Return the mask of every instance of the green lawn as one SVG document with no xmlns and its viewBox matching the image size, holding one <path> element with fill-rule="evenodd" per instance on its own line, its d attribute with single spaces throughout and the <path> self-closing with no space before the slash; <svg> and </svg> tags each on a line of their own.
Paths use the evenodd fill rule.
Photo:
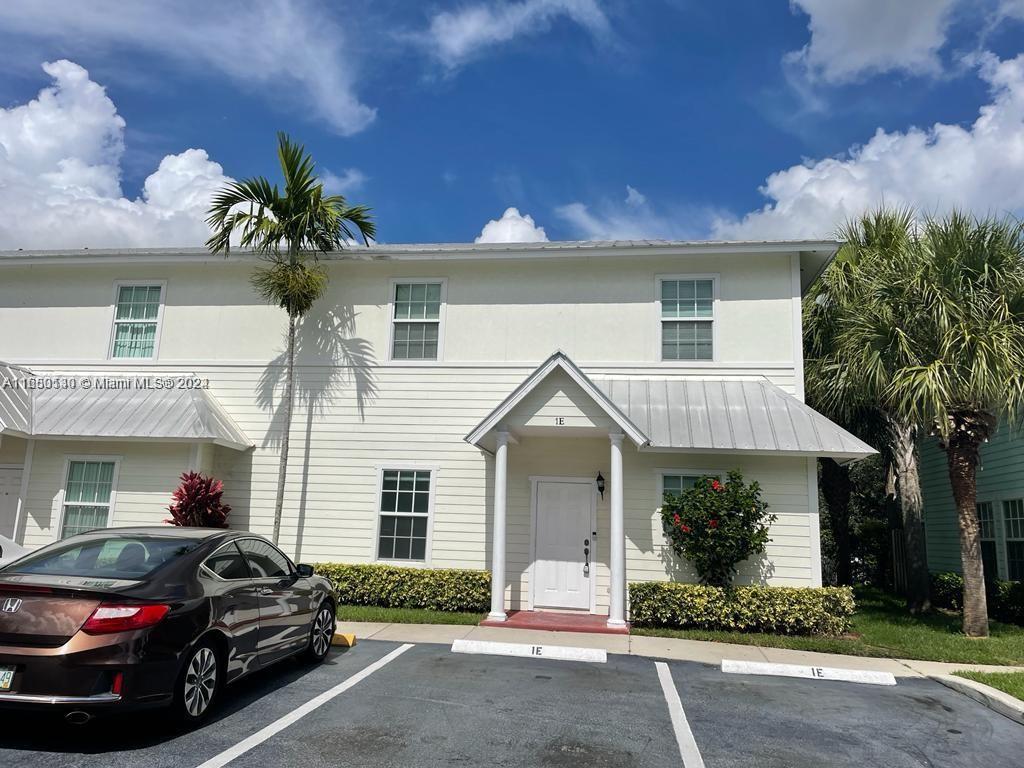
<svg viewBox="0 0 1024 768">
<path fill-rule="evenodd" d="M 483 613 L 434 611 L 425 609 L 407 608 L 388 608 L 372 606 L 342 605 L 338 609 L 337 613 L 339 621 L 427 624 L 447 624 L 470 625 L 478 624 L 487 615 Z"/>
<path fill-rule="evenodd" d="M 908 615 L 899 599 L 874 589 L 857 589 L 857 610 L 850 635 L 836 638 L 798 637 L 750 633 L 650 628 L 633 628 L 633 634 L 672 637 L 865 656 L 901 658 L 962 663 L 1024 666 L 1024 627 L 993 622 L 991 626 L 991 637 L 983 640 L 966 638 L 960 631 L 960 617 L 951 613 L 938 611 L 922 618 Z"/>
<path fill-rule="evenodd" d="M 976 681 L 1000 690 L 1024 701 L 1024 672 L 997 673 L 989 672 L 957 671 L 955 675 Z"/>
</svg>

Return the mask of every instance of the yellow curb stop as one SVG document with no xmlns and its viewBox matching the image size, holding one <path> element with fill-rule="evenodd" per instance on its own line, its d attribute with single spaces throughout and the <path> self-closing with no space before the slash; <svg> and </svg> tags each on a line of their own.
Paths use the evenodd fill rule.
<svg viewBox="0 0 1024 768">
<path fill-rule="evenodd" d="M 357 642 L 355 634 L 349 633 L 341 633 L 339 632 L 334 634 L 332 641 L 332 645 L 336 646 L 353 647 Z"/>
</svg>

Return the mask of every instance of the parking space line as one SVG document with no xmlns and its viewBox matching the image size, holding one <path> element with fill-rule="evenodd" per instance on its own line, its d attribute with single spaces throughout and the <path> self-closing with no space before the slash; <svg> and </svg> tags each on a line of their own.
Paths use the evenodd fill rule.
<svg viewBox="0 0 1024 768">
<path fill-rule="evenodd" d="M 201 764 L 198 768 L 221 768 L 272 737 L 313 711 L 351 688 L 377 671 L 396 659 L 405 652 L 414 647 L 414 644 L 405 644 L 351 676 L 336 686 L 323 693 L 225 751 Z"/>
<path fill-rule="evenodd" d="M 697 746 L 684 711 L 668 665 L 663 662 L 655 662 L 660 683 L 667 703 L 677 742 L 684 768 L 705 768 L 705 764 Z"/>
</svg>

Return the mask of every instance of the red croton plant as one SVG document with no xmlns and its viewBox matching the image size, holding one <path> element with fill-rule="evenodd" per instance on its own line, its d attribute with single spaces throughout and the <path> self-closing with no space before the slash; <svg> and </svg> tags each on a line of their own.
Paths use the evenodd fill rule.
<svg viewBox="0 0 1024 768">
<path fill-rule="evenodd" d="M 180 485 L 172 493 L 172 503 L 168 508 L 172 518 L 164 521 L 177 526 L 190 527 L 228 528 L 227 517 L 231 510 L 230 506 L 222 503 L 223 483 L 211 476 L 206 476 L 196 472 L 186 472 L 180 476 Z"/>
<path fill-rule="evenodd" d="M 738 471 L 731 471 L 723 484 L 718 478 L 706 476 L 678 494 L 666 494 L 662 509 L 663 527 L 674 553 L 691 561 L 703 584 L 722 587 L 729 586 L 736 572 L 737 565 L 753 555 L 763 552 L 769 539 L 768 527 L 777 517 L 767 512 L 767 505 L 761 498 L 758 482 L 746 484 Z"/>
</svg>

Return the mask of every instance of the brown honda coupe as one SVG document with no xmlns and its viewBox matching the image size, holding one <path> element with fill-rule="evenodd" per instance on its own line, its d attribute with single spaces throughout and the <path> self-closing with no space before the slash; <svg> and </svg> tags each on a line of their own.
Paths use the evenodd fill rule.
<svg viewBox="0 0 1024 768">
<path fill-rule="evenodd" d="M 313 574 L 311 566 L 294 564 L 279 549 L 261 537 L 244 532 L 164 526 L 97 530 L 62 540 L 0 568 L 0 707 L 56 709 L 66 713 L 68 721 L 82 723 L 99 711 L 171 705 L 186 722 L 203 719 L 226 684 L 284 658 L 300 654 L 317 663 L 327 656 L 334 633 L 336 597 L 329 581 Z"/>
</svg>

